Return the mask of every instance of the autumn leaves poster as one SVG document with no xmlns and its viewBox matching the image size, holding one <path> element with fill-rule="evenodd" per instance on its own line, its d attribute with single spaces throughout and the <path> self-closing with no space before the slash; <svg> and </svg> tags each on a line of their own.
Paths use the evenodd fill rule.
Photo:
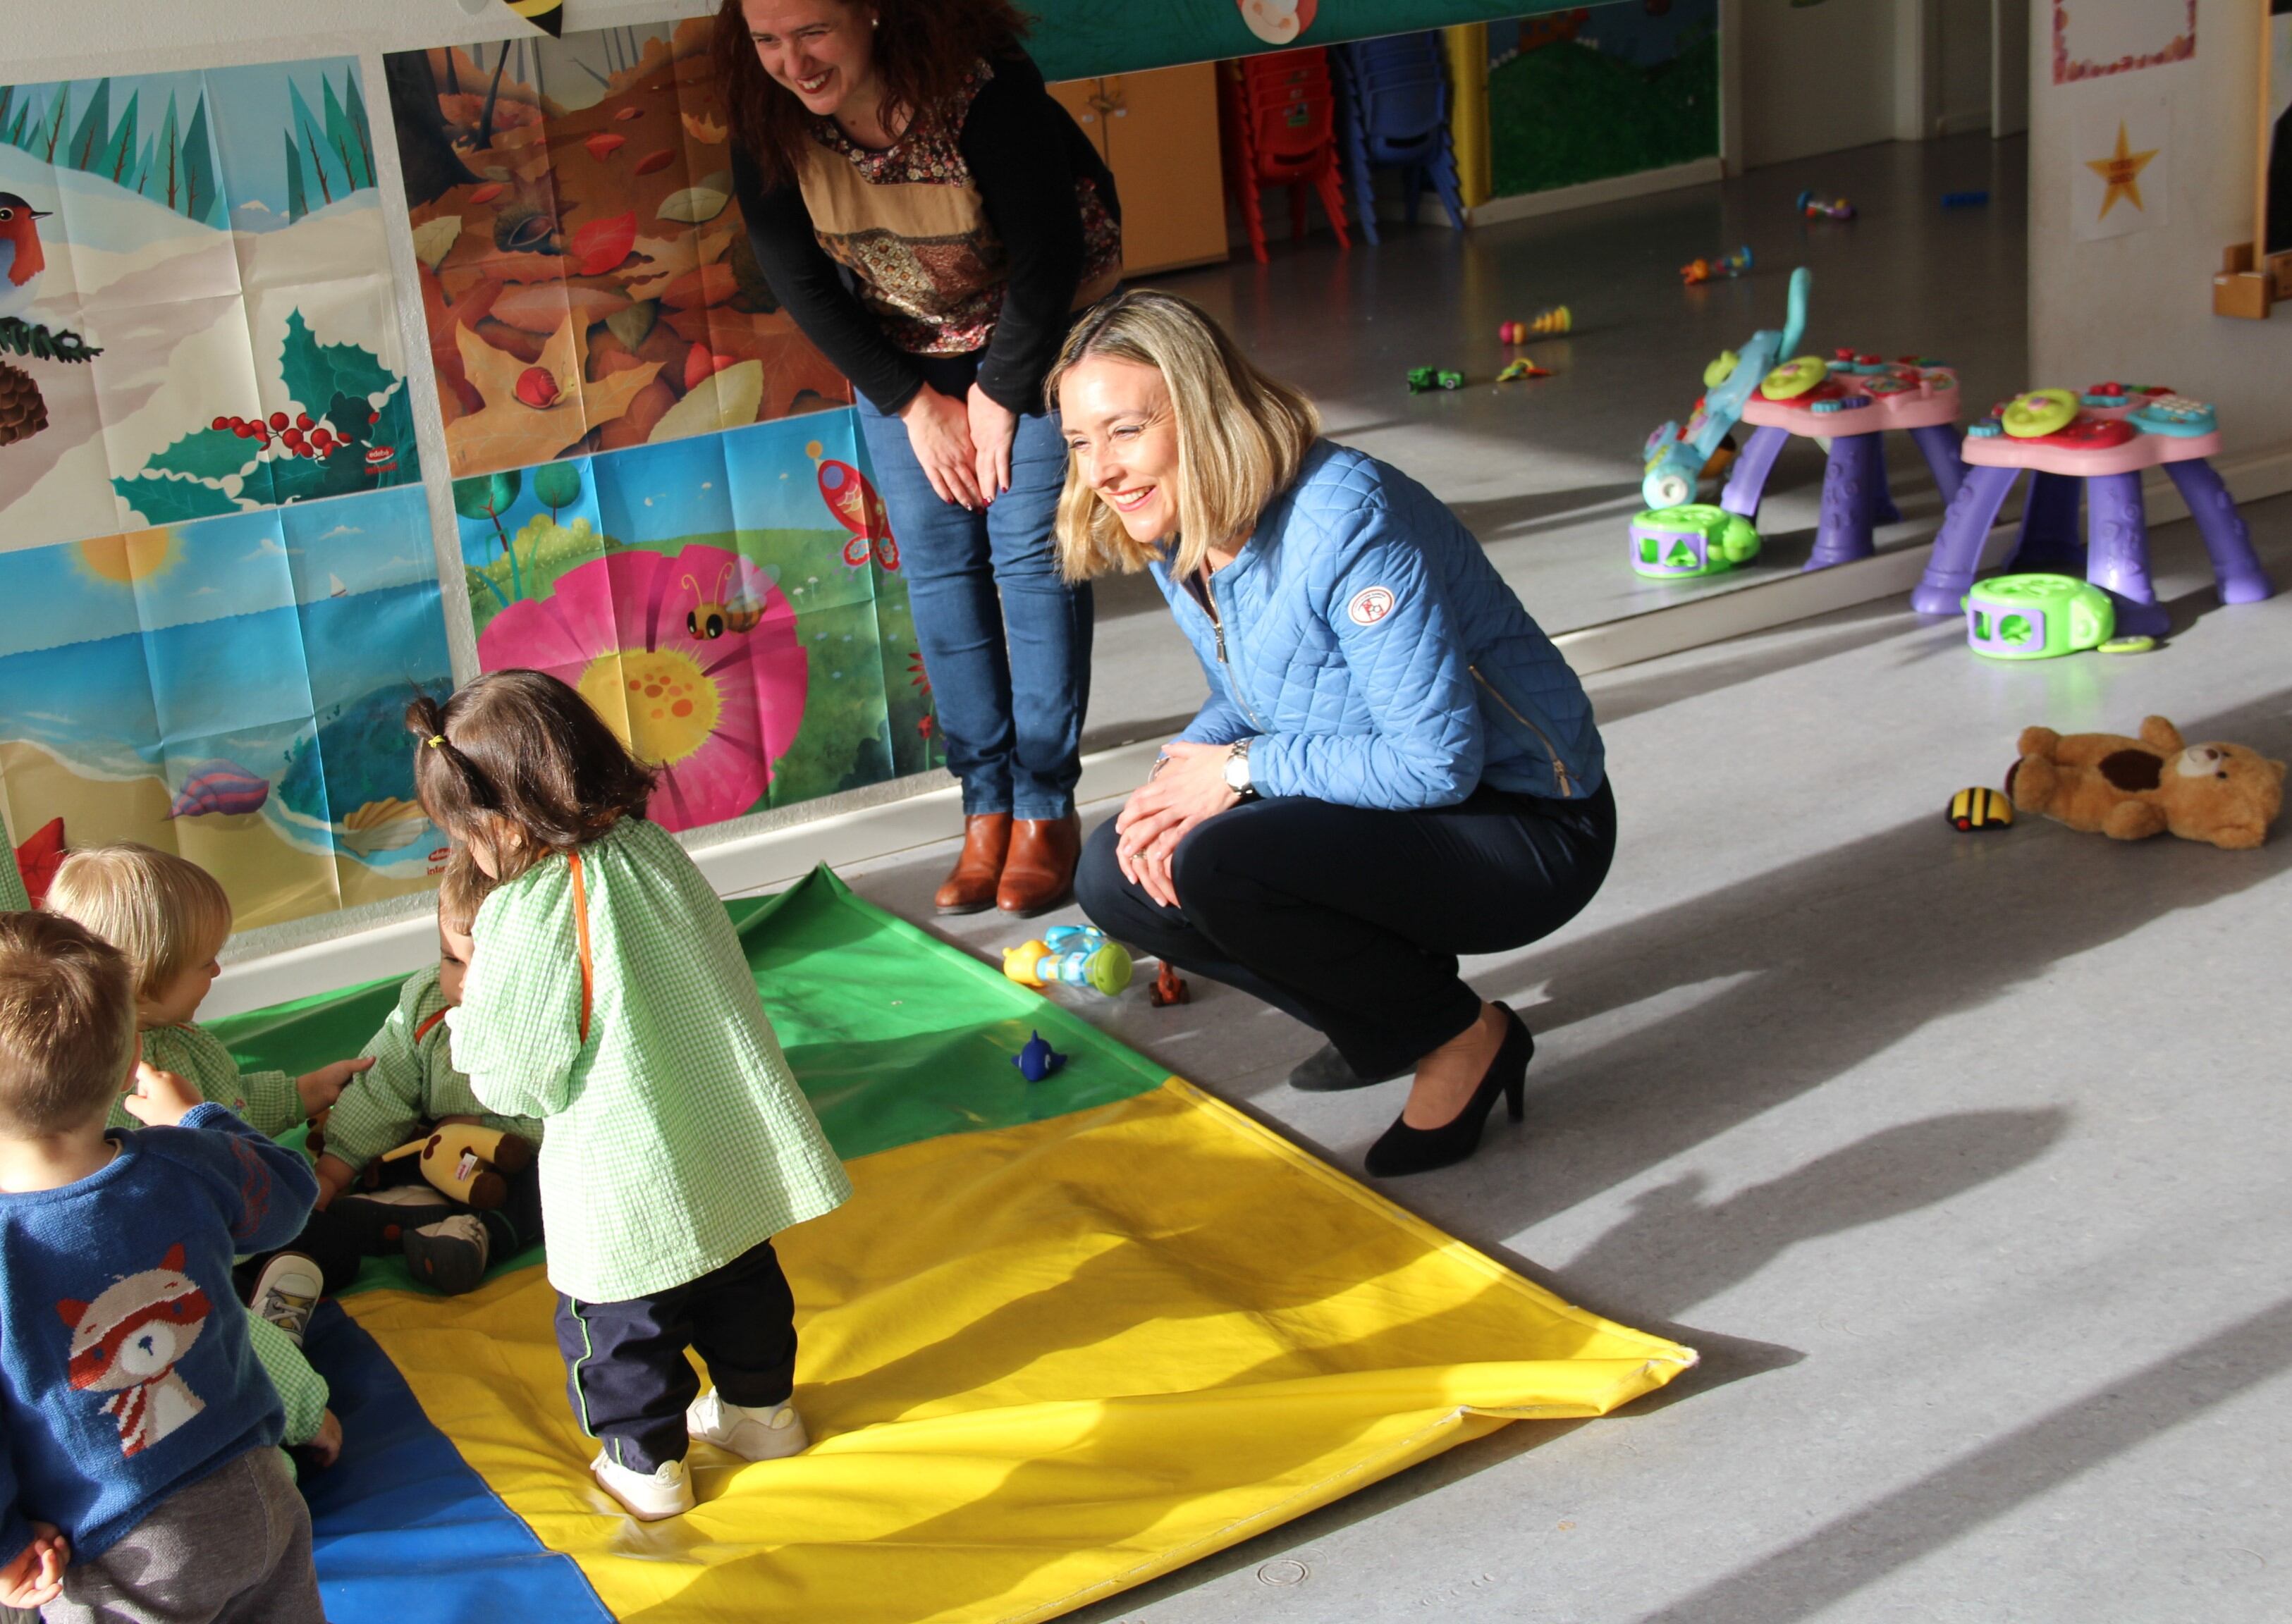
<svg viewBox="0 0 2292 1624">
<path fill-rule="evenodd" d="M 932 720 L 893 543 L 871 490 L 843 381 L 780 314 L 748 256 L 698 23 L 393 56 L 381 97 L 349 58 L 0 88 L 0 807 L 17 841 L 140 840 L 195 857 L 223 877 L 244 929 L 386 898 L 433 884 L 441 841 L 415 803 L 399 713 L 413 690 L 452 686 L 447 620 L 470 612 L 480 664 L 561 667 L 664 773 L 663 820 L 683 829 L 919 769 L 932 760 Z M 397 148 L 418 285 L 391 276 L 388 153 Z M 459 535 L 440 549 L 424 480 L 451 488 Z M 435 392 L 445 431 L 424 463 L 413 391 Z M 400 335 L 419 307 L 429 355 L 408 354 Z M 436 566 L 459 541 L 460 573 L 442 597 Z"/>
</svg>

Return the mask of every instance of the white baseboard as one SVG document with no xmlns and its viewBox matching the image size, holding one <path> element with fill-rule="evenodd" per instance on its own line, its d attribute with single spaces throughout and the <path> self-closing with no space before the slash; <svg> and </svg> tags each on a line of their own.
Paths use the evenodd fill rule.
<svg viewBox="0 0 2292 1624">
<path fill-rule="evenodd" d="M 1940 515 L 1929 515 L 1906 540 L 1874 558 L 1727 592 L 1562 635 L 1554 639 L 1579 674 L 1587 675 L 1771 629 L 1845 607 L 1891 598 L 1906 599 L 1925 568 Z M 750 832 L 694 849 L 695 860 L 722 896 L 750 896 L 784 887 L 823 862 L 841 868 L 952 840 L 960 829 L 960 799 L 953 784 L 917 792 L 931 780 L 918 777 L 873 791 L 898 796 Z M 214 1018 L 376 977 L 408 974 L 436 956 L 434 918 L 427 912 L 342 937 L 226 965 L 201 1011 Z M 1085 755 L 1077 801 L 1089 807 L 1125 796 L 1146 777 L 1161 743 L 1154 738 Z M 2222 460 L 2215 466 L 2240 502 L 2292 492 L 2292 445 Z M 2175 487 L 2159 472 L 2143 486 L 2146 511 L 2152 525 L 2188 516 Z M 2015 524 L 1995 527 L 1983 548 L 1983 567 L 2000 562 L 2014 541 Z"/>
<path fill-rule="evenodd" d="M 1469 224 L 1482 225 L 1529 218 L 1715 181 L 1723 178 L 1723 161 L 1715 156 L 1675 165 L 1540 191 L 1494 198 L 1467 210 Z M 1434 211 L 1440 220 L 1446 221 L 1445 212 Z"/>
</svg>

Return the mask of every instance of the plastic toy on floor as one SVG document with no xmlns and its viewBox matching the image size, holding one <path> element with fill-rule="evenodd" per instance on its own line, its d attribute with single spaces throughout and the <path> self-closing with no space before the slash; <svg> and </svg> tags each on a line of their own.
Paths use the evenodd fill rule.
<svg viewBox="0 0 2292 1624">
<path fill-rule="evenodd" d="M 2010 799 L 2000 792 L 1979 785 L 1958 791 L 1953 795 L 1946 816 L 1952 826 L 1961 832 L 1997 830 L 2010 827 L 2014 820 Z"/>
<path fill-rule="evenodd" d="M 1974 653 L 1995 659 L 2031 660 L 2057 657 L 2100 647 L 2112 639 L 2116 627 L 2115 607 L 2107 591 L 2073 577 L 2052 574 L 2024 574 L 1997 577 L 1974 584 L 1965 598 L 1968 644 Z"/>
<path fill-rule="evenodd" d="M 1528 321 L 1505 321 L 1499 324 L 1498 341 L 1501 345 L 1516 346 L 1529 342 L 1532 338 L 1568 334 L 1572 329 L 1572 315 L 1569 306 L 1563 304 L 1543 310 Z"/>
<path fill-rule="evenodd" d="M 1038 1083 L 1059 1072 L 1067 1064 L 1068 1057 L 1052 1048 L 1038 1032 L 1031 1032 L 1029 1041 L 1013 1059 L 1013 1064 L 1030 1083 Z"/>
<path fill-rule="evenodd" d="M 2232 850 L 2258 848 L 2281 809 L 2287 763 L 2264 757 L 2244 746 L 2220 742 L 2188 745 L 2172 722 L 2153 715 L 2142 723 L 2139 737 L 2094 734 L 2062 736 L 2046 727 L 2030 727 L 2020 736 L 2019 759 L 2006 775 L 2006 790 L 2017 808 L 2049 816 L 2073 828 L 2122 840 L 2142 840 L 2163 832 Z"/>
<path fill-rule="evenodd" d="M 1823 199 L 1810 190 L 1802 190 L 1796 200 L 1795 208 L 1804 218 L 1849 221 L 1855 219 L 1857 212 L 1854 205 L 1844 197 Z"/>
<path fill-rule="evenodd" d="M 1462 388 L 1465 381 L 1463 373 L 1453 370 L 1420 366 L 1411 369 L 1407 375 L 1407 383 L 1410 393 L 1415 394 L 1437 389 L 1452 391 Z"/>
<path fill-rule="evenodd" d="M 1689 503 L 1642 513 L 1631 524 L 1632 567 L 1636 573 L 1655 580 L 1719 574 L 1752 560 L 1757 555 L 1761 543 L 1755 528 L 1747 519 L 1710 504 Z"/>
<path fill-rule="evenodd" d="M 1125 990 L 1132 979 L 1134 966 L 1127 950 L 1093 926 L 1060 926 L 1045 930 L 1044 937 L 1004 951 L 1004 974 L 1016 983 L 1040 990 L 1052 982 L 1088 987 L 1111 998 Z"/>
<path fill-rule="evenodd" d="M 1733 253 L 1714 259 L 1699 257 L 1681 268 L 1680 273 L 1683 285 L 1693 286 L 1721 279 L 1732 279 L 1747 274 L 1753 264 L 1752 250 L 1746 244 Z"/>
<path fill-rule="evenodd" d="M 1497 375 L 1496 382 L 1500 384 L 1512 382 L 1548 377 L 1554 374 L 1548 369 L 1537 366 L 1523 358 L 1515 358 L 1505 366 Z"/>
<path fill-rule="evenodd" d="M 1190 999 L 1190 987 L 1171 964 L 1164 961 L 1150 990 L 1150 998 L 1151 1005 L 1156 1008 L 1166 1008 L 1189 1002 Z"/>
<path fill-rule="evenodd" d="M 430 1136 L 387 1153 L 380 1159 L 390 1162 L 417 1156 L 424 1179 L 437 1191 L 472 1209 L 482 1211 L 499 1207 L 507 1197 L 507 1179 L 531 1164 L 536 1154 L 532 1145 L 518 1136 L 476 1122 L 441 1123 Z"/>
</svg>

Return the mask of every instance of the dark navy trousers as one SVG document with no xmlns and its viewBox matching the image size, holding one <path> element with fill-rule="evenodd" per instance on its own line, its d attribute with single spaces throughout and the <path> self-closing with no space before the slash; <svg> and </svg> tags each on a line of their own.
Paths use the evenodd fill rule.
<svg viewBox="0 0 2292 1624">
<path fill-rule="evenodd" d="M 1508 952 L 1554 932 L 1584 908 L 1605 880 L 1618 834 L 1613 793 L 1605 781 L 1592 796 L 1569 801 L 1479 790 L 1458 805 L 1424 809 L 1372 809 L 1293 796 L 1249 801 L 1202 822 L 1178 844 L 1172 866 L 1180 907 L 1165 908 L 1119 872 L 1112 819 L 1094 832 L 1079 864 L 1075 888 L 1085 912 L 1107 933 L 1135 949 L 1252 993 L 1322 1032 L 1359 1075 L 1380 1078 L 1405 1071 L 1475 1020 L 1482 1001 L 1458 976 L 1458 954 Z"/>
<path fill-rule="evenodd" d="M 555 1323 L 574 1411 L 587 1435 L 599 1439 L 617 1464 L 644 1474 L 688 1452 L 685 1410 L 700 1391 L 686 1350 L 698 1353 L 723 1398 L 744 1407 L 770 1409 L 785 1403 L 792 1395 L 796 1348 L 793 1295 L 769 1240 L 719 1268 L 682 1285 L 650 1296 L 610 1303 L 587 1303 L 560 1296 Z"/>
</svg>

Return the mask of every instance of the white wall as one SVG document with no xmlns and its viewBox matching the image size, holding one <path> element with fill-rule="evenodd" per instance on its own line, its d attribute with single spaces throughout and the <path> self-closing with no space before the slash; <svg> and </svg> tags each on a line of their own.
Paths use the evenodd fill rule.
<svg viewBox="0 0 2292 1624">
<path fill-rule="evenodd" d="M 2186 62 L 2056 87 L 2052 82 L 2048 5 L 2032 8 L 2029 272 L 2033 385 L 2078 386 L 2107 378 L 2165 383 L 2219 406 L 2229 450 L 2231 486 L 2242 499 L 2292 486 L 2292 309 L 2283 306 L 2266 322 L 2214 317 L 2210 282 L 2225 245 L 2251 239 L 2256 92 L 2254 0 L 2200 0 L 2195 56 Z M 2122 93 L 2162 94 L 2170 100 L 2173 121 L 2168 224 L 2151 229 L 2087 243 L 2076 239 L 2069 203 L 2078 110 Z"/>
</svg>

